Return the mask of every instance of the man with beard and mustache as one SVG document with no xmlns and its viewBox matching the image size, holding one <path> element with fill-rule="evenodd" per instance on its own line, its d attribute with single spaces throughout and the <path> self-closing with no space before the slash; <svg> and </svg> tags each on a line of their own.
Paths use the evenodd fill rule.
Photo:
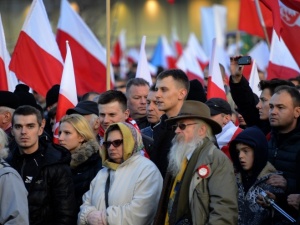
<svg viewBox="0 0 300 225">
<path fill-rule="evenodd" d="M 233 167 L 230 161 L 223 152 L 218 149 L 212 142 L 214 135 L 220 133 L 222 129 L 218 123 L 210 119 L 210 109 L 202 102 L 186 100 L 183 105 L 178 115 L 165 121 L 169 123 L 173 122 L 177 125 L 173 125 L 176 134 L 172 142 L 172 146 L 168 155 L 169 161 L 168 171 L 164 182 L 164 186 L 154 224 L 156 225 L 163 224 L 187 224 L 202 225 L 206 224 L 223 225 L 237 224 L 238 209 L 237 200 L 237 189 Z"/>
</svg>

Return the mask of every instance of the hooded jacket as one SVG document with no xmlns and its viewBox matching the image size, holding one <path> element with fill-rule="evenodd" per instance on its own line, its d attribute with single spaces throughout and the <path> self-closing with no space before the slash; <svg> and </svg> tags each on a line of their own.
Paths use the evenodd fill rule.
<svg viewBox="0 0 300 225">
<path fill-rule="evenodd" d="M 162 187 L 162 178 L 159 171 L 153 162 L 141 155 L 141 149 L 143 149 L 142 139 L 140 133 L 133 127 L 126 123 L 118 123 L 110 126 L 117 125 L 122 133 L 123 141 L 123 161 L 120 165 L 108 158 L 107 150 L 103 147 L 101 150 L 102 163 L 104 168 L 100 170 L 94 180 L 91 182 L 90 189 L 83 197 L 83 202 L 78 217 L 78 223 L 83 225 L 88 224 L 87 217 L 93 211 L 106 211 L 107 219 L 107 224 L 113 225 L 117 225 L 121 224 L 126 225 L 144 225 L 151 224 L 156 211 Z M 109 174 L 110 184 L 108 195 L 108 206 L 106 209 L 105 198 L 105 187 L 107 180 Z M 107 135 L 105 135 L 104 140 L 107 141 Z"/>
<path fill-rule="evenodd" d="M 259 128 L 255 127 L 250 127 L 241 132 L 231 143 L 229 148 L 233 163 L 236 169 L 236 179 L 238 187 L 238 198 L 239 212 L 238 225 L 258 225 L 285 224 L 283 219 L 279 213 L 275 212 L 273 214 L 270 208 L 264 208 L 255 202 L 261 191 L 269 191 L 276 194 L 285 192 L 281 189 L 270 185 L 266 183 L 270 175 L 277 173 L 276 169 L 267 161 L 268 157 L 268 144 L 265 136 Z M 242 143 L 252 148 L 254 152 L 254 159 L 252 169 L 251 168 L 252 175 L 249 175 L 242 167 L 239 161 L 239 155 L 236 150 L 236 146 L 238 143 Z"/>
</svg>

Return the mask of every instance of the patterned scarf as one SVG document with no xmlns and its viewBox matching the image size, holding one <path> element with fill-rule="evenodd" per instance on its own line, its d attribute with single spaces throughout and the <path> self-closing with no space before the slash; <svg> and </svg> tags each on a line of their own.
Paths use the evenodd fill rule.
<svg viewBox="0 0 300 225">
<path fill-rule="evenodd" d="M 123 137 L 123 162 L 130 158 L 135 153 L 139 152 L 144 148 L 141 135 L 134 126 L 125 122 L 119 122 L 111 125 L 117 125 L 120 129 L 121 133 Z M 107 151 L 104 146 L 101 146 L 101 149 L 100 153 L 102 160 L 103 167 L 104 166 L 110 168 L 108 169 L 116 170 L 119 166 L 120 164 L 111 161 L 108 157 Z M 105 141 L 107 141 L 107 133 L 105 133 L 104 138 Z"/>
</svg>

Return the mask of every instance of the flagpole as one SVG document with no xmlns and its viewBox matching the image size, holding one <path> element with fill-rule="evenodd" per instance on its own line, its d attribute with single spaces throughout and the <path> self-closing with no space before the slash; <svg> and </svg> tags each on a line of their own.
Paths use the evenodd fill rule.
<svg viewBox="0 0 300 225">
<path fill-rule="evenodd" d="M 255 4 L 258 15 L 260 22 L 261 25 L 263 29 L 264 35 L 265 35 L 267 44 L 270 50 L 270 42 L 268 34 L 266 28 L 264 21 L 264 20 L 261 10 L 259 3 L 259 0 L 255 0 Z"/>
<path fill-rule="evenodd" d="M 110 0 L 106 0 L 106 89 L 109 90 L 110 90 Z"/>
</svg>

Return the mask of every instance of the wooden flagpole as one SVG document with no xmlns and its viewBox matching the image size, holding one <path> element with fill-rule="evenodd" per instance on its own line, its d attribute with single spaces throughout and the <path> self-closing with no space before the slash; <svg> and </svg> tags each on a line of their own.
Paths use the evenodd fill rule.
<svg viewBox="0 0 300 225">
<path fill-rule="evenodd" d="M 110 0 L 106 0 L 106 90 L 110 90 L 111 77 L 110 76 L 110 64 L 111 66 L 110 57 Z"/>
<path fill-rule="evenodd" d="M 270 50 L 270 42 L 269 37 L 267 32 L 266 27 L 263 16 L 261 10 L 259 3 L 259 0 L 255 0 L 255 4 L 258 15 L 260 22 L 261 25 L 263 29 L 264 35 L 265 35 L 267 44 Z"/>
</svg>

